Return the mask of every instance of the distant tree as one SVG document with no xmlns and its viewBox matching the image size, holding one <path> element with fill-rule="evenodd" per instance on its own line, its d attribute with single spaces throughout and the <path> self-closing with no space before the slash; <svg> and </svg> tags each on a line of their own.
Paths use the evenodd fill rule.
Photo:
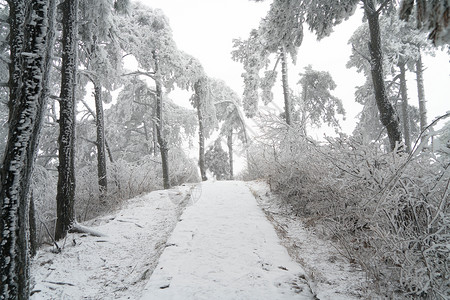
<svg viewBox="0 0 450 300">
<path fill-rule="evenodd" d="M 232 53 L 233 60 L 243 63 L 245 72 L 241 75 L 244 79 L 244 110 L 248 117 L 253 117 L 257 111 L 259 98 L 258 89 L 262 89 L 262 100 L 266 104 L 272 101 L 273 97 L 271 90 L 276 80 L 277 75 L 276 68 L 281 59 L 282 84 L 285 109 L 284 113 L 287 124 L 291 124 L 291 94 L 288 82 L 288 55 L 290 55 L 294 64 L 297 57 L 297 49 L 301 45 L 303 37 L 303 27 L 301 19 L 301 10 L 296 1 L 289 1 L 275 0 L 272 4 L 267 16 L 262 20 L 258 29 L 251 31 L 250 36 L 247 40 L 234 40 L 234 49 Z M 277 58 L 272 70 L 267 70 L 270 65 L 269 55 L 276 54 Z M 263 68 L 266 69 L 263 77 L 260 76 L 260 72 Z"/>
<path fill-rule="evenodd" d="M 299 108 L 299 119 L 306 136 L 306 124 L 308 123 L 314 126 L 319 126 L 323 123 L 333 127 L 339 128 L 339 122 L 337 118 L 337 114 L 346 115 L 341 100 L 331 94 L 331 91 L 335 89 L 336 85 L 330 74 L 325 71 L 317 71 L 312 69 L 311 64 L 305 68 L 305 72 L 301 76 L 299 83 L 302 88 L 301 94 L 298 100 Z"/>
<path fill-rule="evenodd" d="M 130 162 L 136 161 L 146 156 L 157 156 L 159 152 L 155 126 L 154 126 L 156 110 L 156 105 L 154 88 L 150 87 L 147 82 L 135 77 L 125 77 L 124 85 L 115 102 L 105 112 L 105 119 L 108 124 L 108 129 L 106 133 L 108 140 L 109 147 L 115 159 Z M 193 110 L 181 107 L 177 105 L 166 96 L 164 99 L 163 113 L 165 126 L 165 134 L 168 140 L 168 146 L 171 148 L 180 147 L 183 142 L 195 135 L 198 123 L 195 112 Z M 89 136 L 95 134 L 91 132 Z"/>
<path fill-rule="evenodd" d="M 7 1 L 9 6 L 9 49 L 10 57 L 8 86 L 9 90 L 9 133 L 2 165 L 1 176 L 0 205 L 0 254 L 0 294 L 2 299 L 29 299 L 29 253 L 27 232 L 28 224 L 28 195 L 38 142 L 45 102 L 45 97 L 41 96 L 45 89 L 44 80 L 47 66 L 46 61 L 47 52 L 50 48 L 49 43 L 49 22 L 48 17 L 56 7 L 45 0 L 32 2 L 28 7 L 26 1 Z"/>
<path fill-rule="evenodd" d="M 80 61 L 83 65 L 83 71 L 80 73 L 85 75 L 92 83 L 94 87 L 95 114 L 92 115 L 95 119 L 97 134 L 95 144 L 97 151 L 97 167 L 100 203 L 104 201 L 107 193 L 107 179 L 105 127 L 104 123 L 103 102 L 107 102 L 111 97 L 109 93 L 118 82 L 121 73 L 122 57 L 122 52 L 115 36 L 116 35 L 113 14 L 113 3 L 108 0 L 96 1 L 90 0 L 82 1 L 80 6 L 81 18 L 80 34 L 82 46 L 79 53 Z M 118 6 L 119 11 L 127 10 L 123 3 Z"/>
<path fill-rule="evenodd" d="M 229 175 L 228 155 L 222 148 L 221 143 L 221 139 L 217 139 L 214 143 L 214 145 L 209 147 L 205 154 L 205 164 L 208 169 L 213 173 L 217 180 L 224 180 L 229 178 L 230 173 Z"/>
<path fill-rule="evenodd" d="M 214 105 L 213 101 L 213 97 L 210 88 L 210 84 L 208 78 L 202 77 L 195 83 L 194 88 L 195 94 L 191 97 L 191 101 L 193 105 L 197 110 L 198 121 L 199 125 L 199 165 L 201 177 L 203 181 L 207 180 L 206 174 L 205 159 L 205 138 L 209 137 L 212 130 L 217 124 L 216 114 Z"/>
<path fill-rule="evenodd" d="M 78 0 L 65 0 L 62 4 L 62 24 L 63 28 L 62 37 L 62 49 L 61 90 L 59 102 L 60 106 L 60 116 L 59 121 L 60 131 L 58 140 L 59 144 L 59 156 L 57 198 L 57 216 L 55 232 L 55 240 L 63 239 L 72 226 L 75 220 L 74 204 L 75 200 L 75 147 L 74 141 L 75 137 L 75 90 L 77 69 L 78 13 Z"/>
<path fill-rule="evenodd" d="M 211 79 L 211 90 L 214 100 L 214 105 L 216 110 L 217 118 L 220 124 L 220 136 L 226 137 L 228 149 L 229 163 L 229 173 L 230 179 L 233 179 L 233 145 L 235 136 L 243 143 L 246 145 L 248 141 L 245 119 L 241 111 L 241 101 L 239 97 L 226 83 L 221 80 L 215 79 Z"/>
<path fill-rule="evenodd" d="M 392 1 L 385 1 L 378 6 L 376 5 L 375 0 L 361 0 L 363 4 L 365 16 L 369 24 L 369 38 L 368 43 L 370 50 L 371 74 L 377 106 L 380 113 L 380 118 L 383 125 L 387 130 L 390 142 L 391 149 L 395 148 L 397 143 L 401 141 L 401 133 L 399 125 L 399 120 L 394 108 L 387 98 L 383 76 L 383 69 L 379 22 L 379 15 L 386 9 L 391 7 Z M 284 29 L 280 32 L 290 33 L 294 28 L 300 28 L 304 22 L 309 25 L 309 29 L 315 33 L 319 39 L 329 35 L 335 25 L 340 23 L 353 14 L 360 0 L 339 1 L 333 1 L 327 5 L 327 9 L 324 9 L 324 3 L 320 0 L 304 1 L 292 1 L 295 4 L 291 10 L 297 13 L 297 17 Z"/>
<path fill-rule="evenodd" d="M 438 45 L 450 44 L 450 23 L 449 19 L 450 11 L 450 5 L 448 0 L 434 0 L 430 1 L 412 0 L 401 0 L 399 15 L 401 19 L 408 20 L 415 10 L 415 17 L 417 25 L 417 28 L 430 32 L 428 38 L 433 41 L 433 44 Z"/>
<path fill-rule="evenodd" d="M 122 16 L 123 20 L 118 22 L 120 33 L 119 37 L 121 46 L 127 53 L 133 55 L 137 60 L 139 70 L 127 75 L 133 75 L 146 76 L 155 82 L 155 95 L 158 101 L 163 101 L 163 97 L 164 91 L 170 91 L 176 86 L 182 89 L 188 90 L 192 90 L 195 84 L 201 76 L 199 76 L 197 64 L 190 57 L 178 49 L 172 37 L 172 33 L 167 19 L 160 10 L 154 10 L 139 4 L 134 4 L 132 11 L 131 16 Z M 169 170 L 168 163 L 164 162 L 165 158 L 168 154 L 167 143 L 164 133 L 165 130 L 163 120 L 164 118 L 160 115 L 163 111 L 157 107 L 155 120 L 157 125 L 159 149 L 161 153 L 161 158 L 163 162 L 163 168 L 164 186 L 168 187 Z M 165 105 L 161 102 L 161 108 Z M 153 54 L 148 56 L 149 51 Z"/>
</svg>

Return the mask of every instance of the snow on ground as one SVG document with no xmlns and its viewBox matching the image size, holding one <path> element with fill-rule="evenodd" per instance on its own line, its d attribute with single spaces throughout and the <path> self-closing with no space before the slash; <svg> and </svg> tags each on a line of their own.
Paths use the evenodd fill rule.
<svg viewBox="0 0 450 300">
<path fill-rule="evenodd" d="M 340 254 L 338 246 L 330 240 L 320 238 L 314 227 L 307 228 L 304 224 L 304 219 L 293 215 L 286 212 L 286 209 L 276 195 L 271 194 L 269 187 L 265 182 L 259 181 L 247 182 L 247 184 L 256 197 L 259 204 L 266 213 L 267 217 L 273 224 L 277 230 L 278 234 L 282 240 L 283 245 L 287 248 L 291 256 L 300 263 L 307 273 L 307 278 L 314 294 L 318 299 L 325 300 L 379 299 L 384 298 L 369 290 L 365 274 L 358 265 L 352 264 Z"/>
<path fill-rule="evenodd" d="M 159 256 L 163 250 L 167 239 L 178 221 L 184 204 L 195 199 L 195 189 L 192 190 L 192 196 L 188 198 L 191 192 L 191 187 L 183 186 L 167 191 L 156 191 L 146 195 L 129 200 L 123 209 L 112 215 L 99 218 L 92 222 L 84 224 L 106 235 L 105 237 L 94 237 L 89 235 L 70 233 L 66 240 L 59 243 L 63 250 L 58 255 L 52 252 L 53 248 L 47 247 L 40 250 L 33 262 L 31 272 L 35 285 L 32 290 L 32 299 L 138 299 L 145 284 L 157 263 Z"/>
<path fill-rule="evenodd" d="M 168 242 L 166 248 L 160 258 L 159 263 L 146 286 L 141 299 L 196 299 L 259 299 L 314 299 L 305 278 L 305 274 L 300 265 L 292 260 L 287 251 L 281 244 L 272 224 L 268 221 L 245 183 L 237 181 L 224 181 L 220 182 L 202 182 L 202 195 L 193 206 L 187 207 Z"/>
<path fill-rule="evenodd" d="M 324 300 L 374 298 L 365 285 L 364 273 L 345 260 L 334 247 L 332 242 L 318 238 L 311 230 L 305 228 L 301 219 L 285 213 L 277 198 L 269 193 L 267 185 L 261 182 L 246 183 L 237 181 L 223 182 L 205 182 L 194 186 L 185 186 L 167 191 L 157 191 L 129 200 L 123 209 L 114 214 L 99 218 L 84 225 L 104 234 L 104 238 L 83 234 L 71 233 L 66 240 L 59 243 L 63 248 L 60 254 L 53 253 L 51 247 L 41 248 L 32 264 L 32 276 L 35 284 L 32 289 L 32 299 L 199 299 L 319 299 Z"/>
</svg>

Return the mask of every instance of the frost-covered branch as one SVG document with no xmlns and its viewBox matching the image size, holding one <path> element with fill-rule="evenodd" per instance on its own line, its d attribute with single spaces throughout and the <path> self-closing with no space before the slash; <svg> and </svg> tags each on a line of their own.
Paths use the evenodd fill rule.
<svg viewBox="0 0 450 300">
<path fill-rule="evenodd" d="M 355 46 L 352 42 L 352 49 L 358 54 L 370 63 L 371 62 L 370 58 L 369 58 L 355 47 Z"/>
<path fill-rule="evenodd" d="M 133 72 L 124 74 L 121 76 L 128 76 L 132 75 L 130 76 L 137 75 L 143 75 L 149 77 L 154 80 L 156 80 L 155 75 L 154 77 L 155 73 L 153 72 L 136 71 Z"/>
<path fill-rule="evenodd" d="M 92 117 L 96 118 L 96 115 L 94 111 L 92 110 L 84 99 L 80 99 L 83 104 L 86 108 Z"/>
</svg>

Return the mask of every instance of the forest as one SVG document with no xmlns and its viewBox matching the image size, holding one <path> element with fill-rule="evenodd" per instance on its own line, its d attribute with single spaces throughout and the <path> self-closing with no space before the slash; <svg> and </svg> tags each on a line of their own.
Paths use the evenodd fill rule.
<svg viewBox="0 0 450 300">
<path fill-rule="evenodd" d="M 423 57 L 439 52 L 450 54 L 450 2 L 446 0 L 329 0 L 272 0 L 267 14 L 246 38 L 233 39 L 230 57 L 242 66 L 243 94 L 239 95 L 224 80 L 208 76 L 200 60 L 178 48 L 168 18 L 161 9 L 130 0 L 0 0 L 0 153 L 2 158 L 0 200 L 0 299 L 29 299 L 32 290 L 30 265 L 39 248 L 51 246 L 62 253 L 61 244 L 70 232 L 90 232 L 82 223 L 119 209 L 127 199 L 157 190 L 165 190 L 188 183 L 198 184 L 213 178 L 219 180 L 264 181 L 282 202 L 286 214 L 299 217 L 313 228 L 319 229 L 337 244 L 341 255 L 361 268 L 374 289 L 386 298 L 411 299 L 448 299 L 450 295 L 450 106 L 445 99 L 427 99 Z M 310 31 L 320 40 L 332 35 L 335 27 L 353 15 L 362 9 L 364 17 L 347 42 L 353 51 L 345 64 L 365 77 L 364 84 L 355 88 L 354 101 L 362 107 L 352 134 L 342 132 L 341 123 L 345 116 L 345 108 L 341 99 L 334 94 L 336 83 L 328 71 L 316 70 L 310 65 L 297 75 L 298 87 L 289 84 L 289 69 L 296 64 L 306 31 Z M 441 101 L 442 115 L 427 119 L 427 105 L 433 101 Z M 190 108 L 182 105 L 169 93 L 180 89 L 189 95 Z M 311 130 L 325 126 L 335 133 L 320 139 L 311 137 Z M 264 109 L 269 103 L 282 103 L 282 113 Z M 236 171 L 236 156 L 245 161 L 243 170 Z M 415 90 L 407 86 L 407 78 L 414 78 Z M 411 101 L 412 94 L 418 99 L 417 104 Z"/>
</svg>

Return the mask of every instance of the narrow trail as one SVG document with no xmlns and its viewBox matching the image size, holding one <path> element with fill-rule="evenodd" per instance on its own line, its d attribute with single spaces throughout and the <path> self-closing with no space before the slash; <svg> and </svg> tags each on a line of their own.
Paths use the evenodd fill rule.
<svg viewBox="0 0 450 300">
<path fill-rule="evenodd" d="M 268 221 L 245 183 L 236 181 L 227 182 L 204 182 L 201 186 L 201 195 L 193 205 L 187 207 L 168 241 L 157 266 L 145 287 L 141 299 L 259 299 L 314 299 L 305 278 L 305 274 L 301 266 L 292 260 L 278 238 L 272 224 Z"/>
</svg>

